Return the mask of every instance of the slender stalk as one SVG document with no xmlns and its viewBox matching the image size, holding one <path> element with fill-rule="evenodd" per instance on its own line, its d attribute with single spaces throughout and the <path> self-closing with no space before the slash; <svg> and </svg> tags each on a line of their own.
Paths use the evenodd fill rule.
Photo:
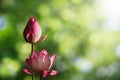
<svg viewBox="0 0 120 80">
<path fill-rule="evenodd" d="M 40 76 L 40 80 L 43 80 L 42 76 Z"/>
<path fill-rule="evenodd" d="M 31 54 L 33 50 L 33 44 L 31 44 Z"/>
<path fill-rule="evenodd" d="M 32 74 L 32 80 L 34 80 L 34 74 Z"/>
<path fill-rule="evenodd" d="M 33 50 L 33 44 L 31 44 L 31 54 Z M 34 74 L 32 74 L 32 80 L 34 80 Z"/>
</svg>

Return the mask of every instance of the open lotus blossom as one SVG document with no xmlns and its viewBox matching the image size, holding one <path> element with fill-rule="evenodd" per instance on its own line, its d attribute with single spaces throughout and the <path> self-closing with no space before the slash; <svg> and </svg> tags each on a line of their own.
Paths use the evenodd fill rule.
<svg viewBox="0 0 120 80">
<path fill-rule="evenodd" d="M 44 36 L 41 38 L 41 33 L 42 33 L 42 31 L 40 26 L 38 22 L 34 17 L 32 17 L 29 20 L 24 30 L 23 35 L 26 41 L 26 42 L 29 42 L 29 43 L 36 43 L 36 42 L 39 42 L 40 39 L 40 42 L 46 38 L 46 36 Z M 40 38 L 41 38 L 41 39 Z"/>
<path fill-rule="evenodd" d="M 33 74 L 35 72 L 39 73 L 41 76 L 46 77 L 49 75 L 56 75 L 57 73 L 57 71 L 55 70 L 51 70 L 52 66 L 53 67 L 56 56 L 55 53 L 51 58 L 50 56 L 46 50 L 44 50 L 40 51 L 39 53 L 37 53 L 34 51 L 33 51 L 28 59 L 26 59 L 26 64 L 27 64 L 29 68 L 27 68 L 23 69 L 24 72 L 28 74 Z"/>
</svg>

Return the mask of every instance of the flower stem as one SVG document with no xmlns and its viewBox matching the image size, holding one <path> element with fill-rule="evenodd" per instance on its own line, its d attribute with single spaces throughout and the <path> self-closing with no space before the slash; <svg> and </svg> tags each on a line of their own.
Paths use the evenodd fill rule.
<svg viewBox="0 0 120 80">
<path fill-rule="evenodd" d="M 33 44 L 31 44 L 31 53 L 32 55 L 33 48 Z M 32 74 L 32 80 L 34 80 L 34 74 Z"/>
<path fill-rule="evenodd" d="M 40 80 L 43 80 L 42 76 L 40 76 Z"/>
<path fill-rule="evenodd" d="M 31 54 L 33 50 L 33 44 L 31 44 Z"/>
<path fill-rule="evenodd" d="M 32 80 L 34 80 L 34 74 L 32 74 Z"/>
</svg>

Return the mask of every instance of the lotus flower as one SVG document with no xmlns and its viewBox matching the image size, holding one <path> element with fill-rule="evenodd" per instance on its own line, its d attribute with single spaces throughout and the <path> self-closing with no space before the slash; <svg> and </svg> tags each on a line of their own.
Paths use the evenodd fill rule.
<svg viewBox="0 0 120 80">
<path fill-rule="evenodd" d="M 50 56 L 46 50 L 44 50 L 40 51 L 39 53 L 37 53 L 34 51 L 33 51 L 28 59 L 26 59 L 26 64 L 27 64 L 29 68 L 27 70 L 27 68 L 22 70 L 24 71 L 24 72 L 28 74 L 33 74 L 35 72 L 39 73 L 41 76 L 46 77 L 49 75 L 56 75 L 57 73 L 57 71 L 55 70 L 51 70 L 52 66 L 53 67 L 56 56 L 57 55 L 53 55 L 50 59 Z"/>
<path fill-rule="evenodd" d="M 35 43 L 39 41 L 41 36 L 42 30 L 41 32 L 41 28 L 37 20 L 33 17 L 31 17 L 28 22 L 24 30 L 23 34 L 26 41 L 27 42 L 31 43 Z"/>
</svg>

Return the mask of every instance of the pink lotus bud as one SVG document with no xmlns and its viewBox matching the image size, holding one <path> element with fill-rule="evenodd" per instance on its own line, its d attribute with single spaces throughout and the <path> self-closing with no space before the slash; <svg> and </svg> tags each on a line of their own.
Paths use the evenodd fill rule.
<svg viewBox="0 0 120 80">
<path fill-rule="evenodd" d="M 26 41 L 27 42 L 31 43 L 35 43 L 38 42 L 41 36 L 41 31 L 42 33 L 41 28 L 37 20 L 33 17 L 31 17 L 28 22 L 24 30 L 23 34 Z"/>
<path fill-rule="evenodd" d="M 52 66 L 53 67 L 56 56 L 57 55 L 53 55 L 50 59 L 50 56 L 46 50 L 44 50 L 40 51 L 39 53 L 36 53 L 34 50 L 28 59 L 26 59 L 26 62 L 28 66 L 30 69 L 24 69 L 23 71 L 28 74 L 32 74 L 34 70 L 36 72 L 37 72 L 44 77 L 47 77 L 48 75 L 52 75 L 52 76 L 57 74 L 57 71 L 55 70 L 51 70 Z"/>
</svg>

